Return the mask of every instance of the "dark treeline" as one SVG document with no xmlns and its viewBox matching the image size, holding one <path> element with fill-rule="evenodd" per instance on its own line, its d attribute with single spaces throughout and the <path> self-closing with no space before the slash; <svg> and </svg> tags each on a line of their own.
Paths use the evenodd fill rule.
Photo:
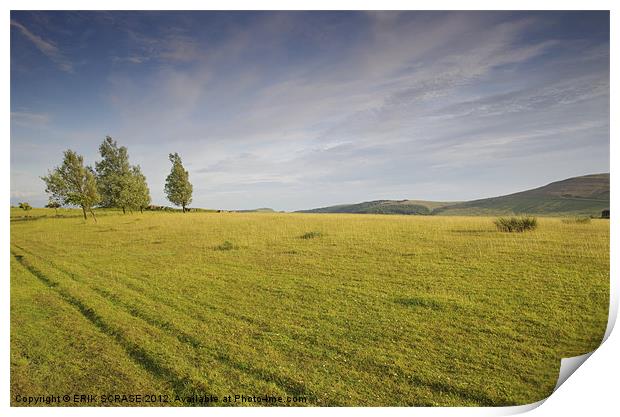
<svg viewBox="0 0 620 417">
<path fill-rule="evenodd" d="M 150 193 L 146 179 L 139 165 L 130 165 L 127 147 L 117 145 L 119 144 L 108 135 L 98 149 L 102 160 L 95 162 L 95 167 L 85 166 L 83 157 L 72 150 L 66 150 L 61 165 L 48 172 L 48 175 L 40 178 L 46 183 L 46 191 L 50 196 L 48 207 L 75 206 L 82 208 L 84 219 L 89 211 L 96 221 L 95 215 L 92 209 L 96 207 L 122 209 L 123 213 L 147 209 L 151 203 Z M 193 188 L 189 180 L 189 173 L 183 166 L 179 155 L 175 153 L 168 156 L 172 164 L 171 173 L 167 176 L 164 190 L 167 197 L 173 204 L 182 207 L 183 212 L 188 211 L 187 206 L 191 203 Z"/>
</svg>

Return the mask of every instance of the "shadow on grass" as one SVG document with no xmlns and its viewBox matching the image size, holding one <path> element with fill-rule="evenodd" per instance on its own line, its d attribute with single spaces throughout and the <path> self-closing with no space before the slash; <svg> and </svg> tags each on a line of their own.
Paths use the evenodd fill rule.
<svg viewBox="0 0 620 417">
<path fill-rule="evenodd" d="M 407 298 L 401 298 L 396 300 L 397 303 L 407 307 L 420 308 L 424 308 L 434 310 L 444 310 L 446 306 L 445 303 L 434 299 L 423 297 L 409 297 Z"/>
<path fill-rule="evenodd" d="M 235 250 L 239 249 L 239 246 L 234 244 L 233 243 L 229 241 L 226 241 L 221 244 L 214 247 L 214 250 L 222 251 L 226 251 Z"/>
<path fill-rule="evenodd" d="M 118 331 L 105 322 L 103 318 L 97 314 L 95 310 L 88 306 L 81 300 L 58 287 L 58 283 L 48 277 L 35 267 L 26 261 L 23 256 L 11 251 L 11 253 L 20 264 L 37 278 L 44 284 L 55 291 L 63 300 L 78 310 L 80 314 L 104 334 L 110 337 L 118 343 L 125 351 L 130 358 L 141 367 L 154 376 L 170 384 L 175 394 L 182 398 L 191 396 L 197 388 L 204 391 L 208 390 L 206 386 L 196 386 L 195 382 L 186 377 L 180 377 L 173 371 L 167 367 L 161 364 L 154 358 L 146 350 L 124 338 Z"/>
</svg>

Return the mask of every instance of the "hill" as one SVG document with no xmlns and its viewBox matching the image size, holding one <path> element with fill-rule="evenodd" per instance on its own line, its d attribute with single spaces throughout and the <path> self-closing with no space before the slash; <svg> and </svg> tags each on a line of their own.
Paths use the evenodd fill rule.
<svg viewBox="0 0 620 417">
<path fill-rule="evenodd" d="M 256 212 L 267 213 L 274 213 L 275 211 L 271 208 L 258 208 L 254 209 L 248 209 L 236 210 L 232 210 L 233 212 L 242 213 L 252 213 Z"/>
<path fill-rule="evenodd" d="M 602 210 L 609 207 L 610 191 L 609 185 L 610 181 L 610 174 L 592 174 L 554 182 L 538 188 L 498 197 L 477 200 L 449 205 L 435 209 L 433 214 L 450 215 L 481 215 L 518 214 L 522 213 L 542 215 L 590 215 L 599 216 Z"/>
<path fill-rule="evenodd" d="M 455 203 L 438 202 L 419 200 L 377 200 L 355 204 L 346 204 L 306 210 L 298 211 L 306 213 L 345 213 L 368 214 L 416 214 L 427 215 L 432 214 L 433 210 L 439 209 L 443 206 Z"/>
<path fill-rule="evenodd" d="M 419 200 L 379 200 L 354 204 L 346 204 L 301 211 L 308 213 L 349 213 L 382 214 L 485 215 L 528 214 L 556 216 L 599 216 L 602 209 L 609 208 L 610 190 L 610 173 L 604 173 L 575 177 L 551 183 L 541 187 L 511 194 L 502 196 L 463 202 L 439 202 Z"/>
</svg>

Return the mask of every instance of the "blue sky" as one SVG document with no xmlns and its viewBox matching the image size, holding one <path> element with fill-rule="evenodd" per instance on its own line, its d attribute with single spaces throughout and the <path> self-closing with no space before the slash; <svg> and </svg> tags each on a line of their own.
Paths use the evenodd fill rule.
<svg viewBox="0 0 620 417">
<path fill-rule="evenodd" d="M 609 13 L 601 12 L 161 12 L 12 12 L 11 17 L 11 202 L 27 201 L 39 207 L 47 201 L 40 176 L 61 162 L 63 149 L 75 149 L 93 166 L 98 157 L 98 146 L 108 134 L 128 148 L 131 162 L 142 166 L 155 204 L 167 204 L 162 187 L 170 168 L 167 153 L 179 152 L 194 184 L 194 206 L 227 209 L 268 208 L 291 210 L 378 199 L 466 200 L 515 192 L 572 176 L 609 171 Z"/>
</svg>

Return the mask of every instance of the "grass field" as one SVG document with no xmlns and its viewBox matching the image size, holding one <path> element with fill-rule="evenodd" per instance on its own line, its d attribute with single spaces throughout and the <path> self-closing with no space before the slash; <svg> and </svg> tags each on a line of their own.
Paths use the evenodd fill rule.
<svg viewBox="0 0 620 417">
<path fill-rule="evenodd" d="M 17 395 L 129 394 L 146 393 L 186 396 L 201 392 L 221 397 L 238 394 L 306 397 L 308 402 L 288 405 L 505 405 L 532 403 L 549 395 L 556 383 L 561 357 L 580 355 L 597 347 L 606 328 L 609 293 L 609 222 L 596 219 L 587 224 L 562 222 L 559 218 L 541 218 L 537 230 L 520 234 L 496 232 L 494 218 L 325 214 L 189 213 L 100 214 L 97 223 L 82 220 L 78 211 L 60 210 L 56 219 L 53 210 L 35 209 L 27 213 L 11 209 L 11 390 L 13 406 Z"/>
</svg>

